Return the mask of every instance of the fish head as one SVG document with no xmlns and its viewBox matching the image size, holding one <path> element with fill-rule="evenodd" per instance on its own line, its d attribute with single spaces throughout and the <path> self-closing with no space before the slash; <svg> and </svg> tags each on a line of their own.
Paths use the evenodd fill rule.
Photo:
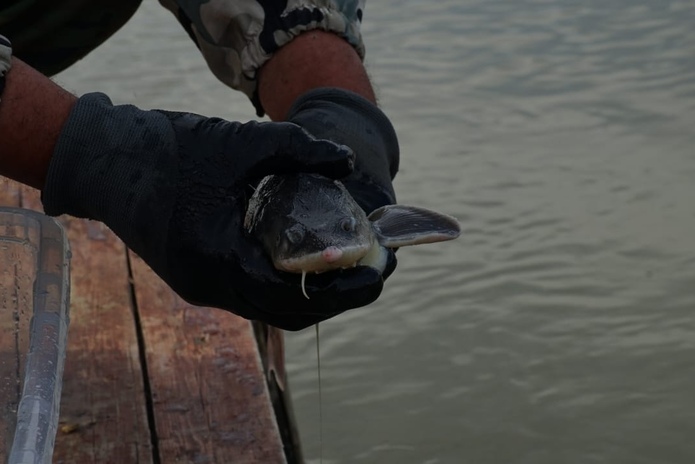
<svg viewBox="0 0 695 464">
<path fill-rule="evenodd" d="M 341 183 L 318 175 L 310 174 L 274 176 L 270 180 L 261 182 L 250 203 L 247 221 L 250 232 L 261 240 L 275 267 L 280 270 L 295 273 L 321 272 L 354 266 L 376 244 L 376 238 L 370 222 L 363 211 Z"/>
</svg>

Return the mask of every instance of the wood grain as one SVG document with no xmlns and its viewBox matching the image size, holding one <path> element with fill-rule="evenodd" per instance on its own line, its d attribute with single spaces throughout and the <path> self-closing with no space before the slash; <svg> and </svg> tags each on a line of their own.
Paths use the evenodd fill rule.
<svg viewBox="0 0 695 464">
<path fill-rule="evenodd" d="M 9 249 L 0 252 L 0 312 L 0 357 L 0 462 L 6 462 L 7 456 L 14 434 L 15 417 L 20 395 L 17 380 L 22 370 L 23 356 L 17 356 L 18 346 L 23 333 L 19 328 L 14 314 L 9 314 L 19 300 L 16 288 L 17 277 L 14 263 L 10 263 L 9 255 L 19 252 L 11 244 Z M 18 185 L 0 176 L 0 207 L 19 207 L 20 198 Z M 15 231 L 9 227 L 0 226 L 0 235 L 15 235 Z M 26 341 L 22 339 L 21 343 L 26 350 Z"/>
<path fill-rule="evenodd" d="M 71 274 L 71 317 L 61 405 L 61 427 L 56 438 L 54 463 L 246 463 L 281 464 L 286 460 L 253 330 L 249 322 L 221 310 L 194 307 L 185 303 L 134 254 L 130 254 L 120 240 L 104 226 L 96 222 L 65 217 L 60 220 L 66 228 L 72 249 Z M 0 178 L 0 205 L 42 210 L 38 192 Z M 148 407 L 152 416 L 148 422 Z"/>
<path fill-rule="evenodd" d="M 129 287 L 126 248 L 116 236 L 100 223 L 64 217 L 60 219 L 65 227 L 71 244 L 71 304 L 67 354 L 61 402 L 61 425 L 56 440 L 54 463 L 153 463 L 150 434 L 147 419 L 146 404 L 134 316 Z M 38 191 L 21 186 L 21 206 L 40 211 L 41 207 Z"/>
<path fill-rule="evenodd" d="M 162 463 L 285 463 L 283 448 L 268 393 L 267 386 L 250 322 L 221 310 L 196 307 L 186 304 L 137 257 L 131 253 L 131 263 L 146 352 L 147 366 L 152 396 L 160 459 Z"/>
</svg>

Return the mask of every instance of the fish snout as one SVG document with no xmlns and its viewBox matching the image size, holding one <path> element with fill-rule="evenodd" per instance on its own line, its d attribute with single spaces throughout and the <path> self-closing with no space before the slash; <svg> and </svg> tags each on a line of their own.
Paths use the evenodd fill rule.
<svg viewBox="0 0 695 464">
<path fill-rule="evenodd" d="M 343 256 L 343 251 L 339 248 L 334 246 L 330 246 L 322 250 L 321 255 L 324 261 L 329 264 L 333 263 L 340 260 Z"/>
</svg>

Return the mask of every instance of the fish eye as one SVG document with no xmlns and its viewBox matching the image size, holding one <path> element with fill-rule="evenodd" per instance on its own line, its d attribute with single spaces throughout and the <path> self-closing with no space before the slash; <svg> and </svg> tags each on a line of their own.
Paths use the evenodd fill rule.
<svg viewBox="0 0 695 464">
<path fill-rule="evenodd" d="M 291 244 L 296 245 L 302 241 L 304 237 L 304 230 L 297 226 L 295 226 L 285 231 L 285 235 L 287 239 Z"/>
<path fill-rule="evenodd" d="M 356 219 L 353 217 L 349 217 L 343 219 L 340 224 L 341 228 L 346 232 L 352 232 L 355 230 L 356 226 Z"/>
</svg>

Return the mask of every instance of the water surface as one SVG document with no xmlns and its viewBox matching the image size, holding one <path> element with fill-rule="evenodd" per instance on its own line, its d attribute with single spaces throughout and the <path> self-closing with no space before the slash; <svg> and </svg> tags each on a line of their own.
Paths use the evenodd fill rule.
<svg viewBox="0 0 695 464">
<path fill-rule="evenodd" d="M 691 464 L 695 456 L 695 266 L 695 6 L 688 1 L 572 1 L 550 0 L 443 1 L 386 0 L 368 2 L 364 25 L 368 65 L 383 106 L 399 132 L 403 165 L 395 184 L 400 201 L 440 210 L 459 217 L 465 230 L 459 241 L 400 250 L 399 266 L 378 303 L 321 324 L 324 463 L 529 463 Z M 246 99 L 217 82 L 171 14 L 149 1 L 116 37 L 57 79 L 77 92 L 103 91 L 119 102 L 247 120 L 254 114 Z M 288 335 L 288 366 L 305 452 L 311 462 L 318 462 L 318 402 L 314 330 Z"/>
</svg>

